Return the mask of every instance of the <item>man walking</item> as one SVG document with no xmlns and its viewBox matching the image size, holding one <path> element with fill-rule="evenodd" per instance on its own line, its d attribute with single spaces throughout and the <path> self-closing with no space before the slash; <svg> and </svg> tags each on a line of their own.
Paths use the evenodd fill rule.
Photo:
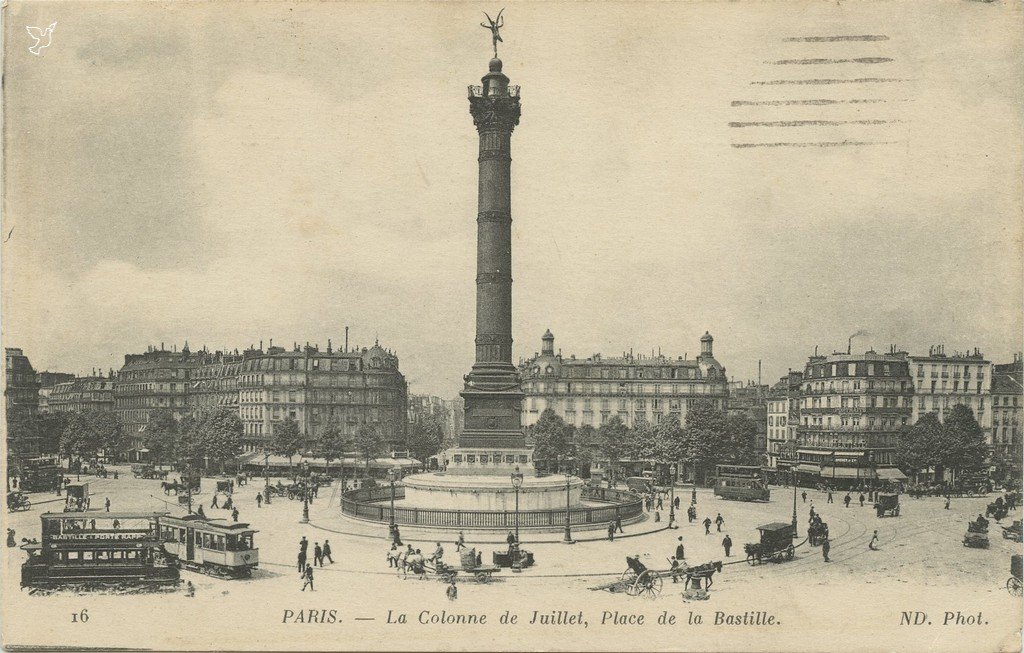
<svg viewBox="0 0 1024 653">
<path fill-rule="evenodd" d="M 717 528 L 717 532 L 721 532 L 721 527 L 724 522 L 724 520 L 720 513 L 718 513 L 715 522 Z"/>
<path fill-rule="evenodd" d="M 441 562 L 444 552 L 444 550 L 440 542 L 437 542 L 435 550 L 429 560 L 435 563 Z"/>
<path fill-rule="evenodd" d="M 846 508 L 849 508 L 850 503 L 852 499 L 850 494 L 848 493 L 847 493 L 844 498 L 844 503 Z"/>
<path fill-rule="evenodd" d="M 865 503 L 865 496 L 862 491 L 859 496 L 859 502 L 861 507 L 863 507 Z"/>
<path fill-rule="evenodd" d="M 306 559 L 307 557 L 305 548 L 300 548 L 297 559 L 297 564 L 300 574 L 305 570 L 306 566 Z"/>
<path fill-rule="evenodd" d="M 110 512 L 110 507 L 111 503 L 109 497 L 105 498 L 105 510 L 106 512 Z"/>
<path fill-rule="evenodd" d="M 218 498 L 218 494 L 215 492 L 212 497 L 211 508 L 219 508 Z"/>
<path fill-rule="evenodd" d="M 822 550 L 824 562 L 830 562 L 829 556 L 830 546 L 830 540 L 826 537 L 823 541 L 822 546 Z"/>
<path fill-rule="evenodd" d="M 807 495 L 806 491 L 802 491 L 802 493 L 801 494 L 803 503 L 806 503 L 807 501 Z"/>
<path fill-rule="evenodd" d="M 256 497 L 256 501 L 259 509 L 260 508 L 261 508 L 263 500 L 263 498 L 262 493 L 257 493 Z"/>
<path fill-rule="evenodd" d="M 727 533 L 722 542 L 722 545 L 725 551 L 725 556 L 730 558 L 730 552 L 732 545 L 732 540 Z"/>
<path fill-rule="evenodd" d="M 323 565 L 323 552 L 320 545 L 317 541 L 314 546 L 314 566 L 319 565 L 321 568 Z"/>
<path fill-rule="evenodd" d="M 310 589 L 310 591 L 315 591 L 313 585 L 313 577 L 314 577 L 312 565 L 306 565 L 304 573 L 304 583 L 302 587 L 302 591 L 305 591 L 307 585 Z"/>
<path fill-rule="evenodd" d="M 324 566 L 322 561 L 325 557 L 332 565 L 334 562 L 331 553 L 331 548 L 328 540 L 325 539 L 323 547 L 323 552 L 321 560 L 321 566 Z"/>
<path fill-rule="evenodd" d="M 621 518 L 620 516 L 616 516 L 615 523 L 616 531 L 620 533 L 623 533 L 622 523 Z"/>
<path fill-rule="evenodd" d="M 232 519 L 234 522 L 238 522 L 239 514 L 237 507 L 233 507 L 231 513 Z"/>
<path fill-rule="evenodd" d="M 949 510 L 950 508 L 950 504 L 951 500 L 949 495 L 946 495 L 944 509 Z"/>
<path fill-rule="evenodd" d="M 608 529 L 607 528 L 608 534 L 608 540 L 613 542 L 615 531 L 615 522 L 609 522 Z"/>
<path fill-rule="evenodd" d="M 830 504 L 834 503 L 833 498 L 833 493 L 831 489 L 829 489 L 827 493 L 827 503 Z"/>
<path fill-rule="evenodd" d="M 878 541 L 878 532 L 879 531 L 875 530 L 871 539 L 869 543 L 869 549 L 874 551 L 878 550 L 875 545 Z"/>
<path fill-rule="evenodd" d="M 678 536 L 678 543 L 675 550 L 675 559 L 681 561 L 685 560 L 685 550 L 682 536 Z"/>
<path fill-rule="evenodd" d="M 465 548 L 465 541 L 464 534 L 461 530 L 458 535 L 458 538 L 455 545 L 456 547 L 456 552 L 460 552 L 461 550 Z"/>
<path fill-rule="evenodd" d="M 710 529 L 712 522 L 711 518 L 707 516 L 703 522 L 703 524 L 705 528 L 705 533 L 706 535 L 710 534 Z"/>
</svg>

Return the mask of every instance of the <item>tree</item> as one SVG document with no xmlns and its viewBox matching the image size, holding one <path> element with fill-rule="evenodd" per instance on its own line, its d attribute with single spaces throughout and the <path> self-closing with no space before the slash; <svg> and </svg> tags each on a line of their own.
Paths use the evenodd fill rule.
<svg viewBox="0 0 1024 653">
<path fill-rule="evenodd" d="M 357 451 L 364 457 L 367 471 L 367 475 L 369 475 L 369 467 L 371 459 L 385 452 L 386 446 L 386 441 L 382 433 L 375 425 L 368 423 L 364 423 L 359 426 L 356 431 L 353 443 Z"/>
<path fill-rule="evenodd" d="M 142 446 L 149 450 L 151 459 L 160 464 L 174 457 L 178 445 L 179 429 L 179 423 L 170 410 L 160 410 L 152 412 L 145 429 L 142 434 Z"/>
<path fill-rule="evenodd" d="M 935 412 L 922 414 L 914 425 L 903 426 L 897 435 L 895 451 L 895 462 L 903 471 L 916 477 L 920 471 L 939 465 L 938 451 L 943 439 L 943 426 Z"/>
<path fill-rule="evenodd" d="M 67 423 L 68 417 L 66 413 L 50 413 L 39 416 L 36 425 L 36 435 L 38 438 L 40 453 L 55 453 L 59 452 L 61 436 Z"/>
<path fill-rule="evenodd" d="M 655 461 L 656 437 L 655 426 L 645 420 L 641 419 L 629 430 L 622 449 L 623 458 L 640 461 L 644 460 Z"/>
<path fill-rule="evenodd" d="M 577 465 L 577 473 L 581 476 L 589 476 L 589 471 L 590 467 L 594 461 L 598 448 L 598 439 L 597 432 L 590 424 L 585 424 L 577 428 L 572 428 L 572 453 Z"/>
<path fill-rule="evenodd" d="M 271 452 L 277 455 L 286 456 L 289 461 L 289 469 L 292 469 L 292 457 L 301 452 L 305 441 L 298 423 L 295 419 L 289 417 L 275 424 L 271 435 L 270 446 Z"/>
<path fill-rule="evenodd" d="M 938 456 L 941 464 L 953 471 L 955 481 L 959 472 L 976 472 L 983 469 L 988 453 L 984 432 L 976 420 L 972 411 L 967 405 L 957 404 L 947 415 L 943 424 L 941 446 Z"/>
<path fill-rule="evenodd" d="M 618 416 L 613 416 L 600 426 L 597 432 L 597 439 L 599 451 L 609 462 L 609 488 L 613 487 L 616 481 L 616 468 L 619 461 L 627 457 L 629 446 L 628 439 L 630 435 L 628 428 Z"/>
<path fill-rule="evenodd" d="M 548 408 L 543 411 L 531 430 L 535 443 L 534 456 L 535 460 L 544 461 L 546 468 L 553 472 L 560 471 L 560 462 L 571 454 L 572 447 L 571 428 L 552 409 Z"/>
<path fill-rule="evenodd" d="M 406 445 L 412 456 L 420 460 L 424 466 L 429 458 L 439 453 L 443 447 L 445 436 L 445 429 L 443 416 L 429 414 L 420 416 L 408 427 L 406 438 Z"/>
<path fill-rule="evenodd" d="M 202 413 L 198 420 L 202 434 L 201 441 L 204 455 L 211 460 L 218 462 L 222 474 L 227 460 L 234 458 L 242 452 L 241 440 L 244 429 L 237 412 L 226 408 L 219 408 L 211 411 Z"/>
<path fill-rule="evenodd" d="M 329 465 L 332 460 L 341 459 L 343 455 L 347 450 L 351 443 L 349 438 L 347 438 L 339 424 L 332 420 L 327 423 L 321 431 L 316 440 L 316 449 L 325 459 L 325 474 L 329 474 Z"/>
<path fill-rule="evenodd" d="M 100 451 L 122 453 L 126 442 L 125 431 L 117 415 L 108 411 L 91 411 L 80 413 L 73 413 L 66 422 L 60 438 L 60 453 L 69 457 L 73 456 L 79 459 L 95 457 Z"/>
<path fill-rule="evenodd" d="M 727 438 L 721 460 L 721 464 L 748 465 L 760 465 L 762 448 L 759 446 L 758 429 L 757 425 L 753 419 L 746 415 L 734 415 L 726 418 L 726 430 Z"/>
<path fill-rule="evenodd" d="M 205 446 L 203 441 L 202 426 L 195 416 L 187 415 L 179 422 L 177 438 L 175 439 L 174 456 L 186 469 L 198 466 L 203 460 L 205 453 Z"/>
<path fill-rule="evenodd" d="M 652 435 L 651 459 L 659 466 L 663 480 L 673 481 L 667 478 L 667 466 L 679 463 L 685 457 L 686 449 L 686 442 L 684 432 L 676 417 L 670 416 L 665 418 L 653 428 Z"/>
<path fill-rule="evenodd" d="M 687 413 L 686 418 L 685 435 L 687 456 L 694 469 L 695 480 L 706 479 L 708 470 L 723 458 L 724 446 L 727 441 L 726 420 L 722 411 L 709 401 L 701 400 L 694 403 Z"/>
</svg>

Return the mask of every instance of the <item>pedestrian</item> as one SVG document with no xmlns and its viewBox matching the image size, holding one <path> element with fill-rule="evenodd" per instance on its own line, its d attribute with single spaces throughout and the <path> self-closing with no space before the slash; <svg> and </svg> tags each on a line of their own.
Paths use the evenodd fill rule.
<svg viewBox="0 0 1024 653">
<path fill-rule="evenodd" d="M 844 498 L 844 503 L 846 508 L 848 508 L 852 499 L 850 494 L 848 493 L 847 493 Z"/>
<path fill-rule="evenodd" d="M 396 574 L 400 574 L 404 580 L 407 576 L 408 557 L 412 550 L 411 551 L 411 544 L 408 549 L 402 550 L 397 559 L 396 566 Z"/>
<path fill-rule="evenodd" d="M 437 542 L 435 550 L 433 554 L 430 559 L 435 565 L 441 561 L 444 553 L 444 550 L 440 542 Z"/>
<path fill-rule="evenodd" d="M 675 510 L 679 510 L 681 502 L 680 501 L 680 497 L 676 495 L 673 502 Z"/>
<path fill-rule="evenodd" d="M 118 480 L 118 472 L 116 469 L 113 473 L 113 476 L 114 480 Z"/>
<path fill-rule="evenodd" d="M 306 566 L 306 562 L 307 558 L 306 549 L 302 548 L 299 552 L 297 558 L 297 564 L 298 570 L 301 574 L 304 570 Z"/>
<path fill-rule="evenodd" d="M 721 527 L 724 522 L 724 520 L 720 513 L 718 513 L 715 522 L 717 528 L 717 532 L 721 532 Z"/>
<path fill-rule="evenodd" d="M 185 591 L 186 597 L 191 598 L 195 596 L 195 587 L 191 581 L 187 581 Z"/>
<path fill-rule="evenodd" d="M 261 508 L 263 502 L 263 498 L 262 493 L 258 492 L 256 496 L 256 501 L 259 509 L 260 508 Z"/>
<path fill-rule="evenodd" d="M 314 577 L 312 565 L 306 565 L 304 575 L 304 582 L 302 588 L 304 592 L 307 586 L 310 588 L 310 591 L 315 591 L 313 585 L 313 577 Z"/>
<path fill-rule="evenodd" d="M 679 560 L 675 556 L 670 559 L 670 571 L 672 578 L 672 583 L 677 583 L 679 578 L 682 574 L 682 571 Z"/>
<path fill-rule="evenodd" d="M 826 536 L 822 543 L 822 548 L 823 558 L 826 563 L 830 562 L 829 556 L 830 546 L 830 541 Z"/>
<path fill-rule="evenodd" d="M 833 498 L 833 494 L 831 489 L 829 489 L 827 493 L 827 503 L 830 504 L 834 503 Z"/>
<path fill-rule="evenodd" d="M 211 508 L 219 508 L 218 499 L 218 494 L 215 492 L 212 497 Z"/>
<path fill-rule="evenodd" d="M 393 540 L 399 547 L 403 545 L 400 535 L 399 528 L 397 524 L 395 524 L 392 530 L 392 534 Z"/>
<path fill-rule="evenodd" d="M 112 526 L 114 530 L 119 529 L 120 525 L 120 524 L 119 520 L 115 518 L 112 523 Z"/>
<path fill-rule="evenodd" d="M 945 504 L 944 508 L 947 510 L 951 509 L 950 508 L 950 504 L 951 500 L 949 495 L 948 494 L 945 498 Z"/>
<path fill-rule="evenodd" d="M 706 535 L 710 534 L 710 529 L 712 522 L 711 518 L 707 516 L 703 522 L 703 524 L 705 528 L 705 533 Z"/>
<path fill-rule="evenodd" d="M 197 515 L 201 518 L 205 520 L 206 516 L 202 505 L 199 505 L 197 509 Z"/>
<path fill-rule="evenodd" d="M 455 579 L 453 579 L 450 584 L 446 591 L 446 595 L 449 601 L 453 601 L 457 600 L 458 592 Z"/>
<path fill-rule="evenodd" d="M 238 522 L 239 514 L 239 512 L 237 508 L 233 508 L 231 513 L 232 519 L 234 522 Z"/>
<path fill-rule="evenodd" d="M 622 533 L 624 532 L 622 526 L 621 516 L 616 516 L 615 521 L 615 525 L 617 532 Z"/>
<path fill-rule="evenodd" d="M 802 497 L 803 503 L 806 503 L 807 501 L 807 495 L 806 491 L 802 491 L 801 495 Z"/>
<path fill-rule="evenodd" d="M 685 550 L 683 542 L 683 537 L 679 535 L 678 539 L 678 543 L 675 550 L 675 559 L 681 561 L 685 559 Z"/>
<path fill-rule="evenodd" d="M 299 543 L 301 549 L 303 553 L 306 553 L 308 549 L 308 541 L 305 536 L 302 536 Z"/>
<path fill-rule="evenodd" d="M 461 550 L 465 548 L 465 541 L 464 534 L 461 530 L 458 535 L 458 538 L 455 544 L 456 548 L 456 552 L 460 552 Z"/>
<path fill-rule="evenodd" d="M 875 530 L 871 539 L 869 543 L 869 550 L 878 550 L 875 545 L 878 540 L 878 532 L 879 531 Z"/>
<path fill-rule="evenodd" d="M 615 521 L 610 521 L 608 527 L 608 540 L 613 542 L 615 531 Z"/>
<path fill-rule="evenodd" d="M 657 510 L 663 510 L 663 500 L 661 496 L 659 495 L 657 499 L 656 506 Z"/>
<path fill-rule="evenodd" d="M 325 540 L 323 547 L 323 553 L 321 561 L 321 566 L 323 566 L 322 560 L 325 558 L 332 564 L 334 563 L 331 553 L 331 548 L 328 540 Z"/>
<path fill-rule="evenodd" d="M 696 486 L 696 482 L 695 484 L 691 494 L 691 500 L 693 505 L 696 505 L 697 499 Z"/>
<path fill-rule="evenodd" d="M 863 507 L 865 503 L 865 495 L 862 493 L 860 493 L 859 498 L 859 502 L 861 507 Z"/>
<path fill-rule="evenodd" d="M 314 566 L 318 566 L 323 567 L 323 554 L 322 549 L 319 543 L 315 541 L 314 550 Z"/>
<path fill-rule="evenodd" d="M 732 540 L 727 533 L 722 542 L 722 545 L 725 551 L 725 556 L 730 558 L 730 552 L 732 545 Z"/>
<path fill-rule="evenodd" d="M 110 507 L 111 503 L 109 497 L 107 497 L 104 504 L 106 512 L 110 512 Z"/>
<path fill-rule="evenodd" d="M 389 568 L 393 568 L 398 567 L 399 558 L 401 554 L 398 549 L 396 544 L 392 543 L 390 549 L 386 553 L 386 558 L 389 564 Z"/>
<path fill-rule="evenodd" d="M 654 522 L 660 522 L 660 511 L 656 510 L 654 512 Z"/>
</svg>

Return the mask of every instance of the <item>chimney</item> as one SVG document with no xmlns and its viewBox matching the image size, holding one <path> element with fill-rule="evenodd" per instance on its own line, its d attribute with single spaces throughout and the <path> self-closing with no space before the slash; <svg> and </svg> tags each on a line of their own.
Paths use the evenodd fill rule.
<svg viewBox="0 0 1024 653">
<path fill-rule="evenodd" d="M 349 344 L 349 328 L 347 325 L 345 328 L 345 339 L 344 350 L 346 354 L 348 352 Z"/>
</svg>

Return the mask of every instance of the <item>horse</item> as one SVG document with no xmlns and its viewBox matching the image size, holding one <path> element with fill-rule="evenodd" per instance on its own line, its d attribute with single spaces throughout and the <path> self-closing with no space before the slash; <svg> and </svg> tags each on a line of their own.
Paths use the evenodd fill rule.
<svg viewBox="0 0 1024 653">
<path fill-rule="evenodd" d="M 162 480 L 161 485 L 165 494 L 165 495 L 169 495 L 171 490 L 174 490 L 175 495 L 179 495 L 179 489 L 180 487 L 177 481 L 168 482 Z"/>
</svg>

